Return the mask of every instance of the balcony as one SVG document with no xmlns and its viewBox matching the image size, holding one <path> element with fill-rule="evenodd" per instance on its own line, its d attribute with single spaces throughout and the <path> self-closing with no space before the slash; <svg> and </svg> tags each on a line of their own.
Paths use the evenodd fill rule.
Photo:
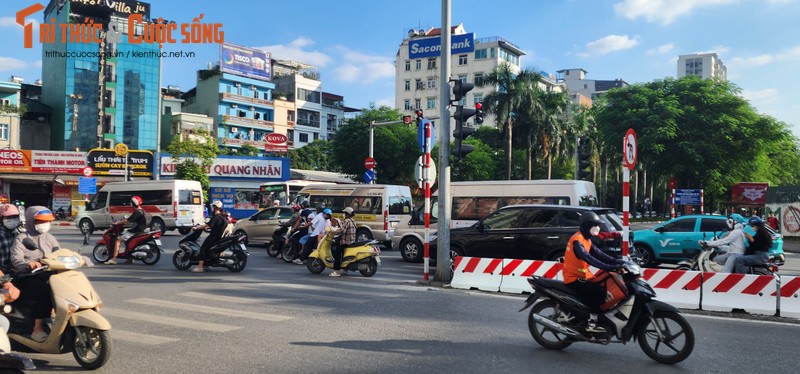
<svg viewBox="0 0 800 374">
<path fill-rule="evenodd" d="M 270 131 L 274 131 L 274 122 L 247 118 L 228 115 L 222 115 L 220 121 L 222 124 L 242 126 L 250 127 Z"/>
<path fill-rule="evenodd" d="M 238 103 L 242 103 L 250 105 L 255 105 L 272 108 L 273 106 L 273 102 L 268 100 L 229 93 L 225 92 L 226 93 L 220 93 L 220 100 L 228 101 Z"/>
<path fill-rule="evenodd" d="M 311 127 L 320 128 L 320 121 L 318 120 L 313 119 L 299 118 L 296 123 L 298 125 L 306 126 Z"/>
</svg>

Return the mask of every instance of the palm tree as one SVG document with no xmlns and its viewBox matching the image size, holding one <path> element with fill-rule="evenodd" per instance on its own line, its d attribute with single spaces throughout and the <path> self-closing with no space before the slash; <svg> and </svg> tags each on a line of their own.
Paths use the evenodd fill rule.
<svg viewBox="0 0 800 374">
<path fill-rule="evenodd" d="M 501 132 L 505 134 L 506 144 L 506 179 L 511 179 L 513 145 L 512 140 L 515 112 L 521 108 L 521 104 L 526 100 L 526 96 L 534 85 L 533 82 L 541 81 L 541 74 L 529 69 L 524 69 L 518 73 L 514 73 L 510 64 L 503 63 L 488 74 L 484 76 L 482 81 L 478 83 L 478 87 L 489 86 L 496 86 L 496 91 L 489 94 L 484 98 L 485 110 L 495 115 L 497 124 L 501 127 Z"/>
<path fill-rule="evenodd" d="M 569 142 L 564 141 L 571 127 L 564 114 L 570 103 L 569 97 L 566 92 L 546 92 L 538 90 L 539 100 L 542 109 L 534 114 L 536 129 L 536 139 L 529 139 L 529 143 L 533 143 L 529 159 L 529 167 L 528 178 L 531 179 L 530 164 L 532 162 L 533 148 L 539 149 L 541 156 L 541 161 L 547 163 L 547 179 L 551 179 L 552 175 L 552 162 L 553 156 L 561 156 L 569 153 L 568 146 Z"/>
</svg>

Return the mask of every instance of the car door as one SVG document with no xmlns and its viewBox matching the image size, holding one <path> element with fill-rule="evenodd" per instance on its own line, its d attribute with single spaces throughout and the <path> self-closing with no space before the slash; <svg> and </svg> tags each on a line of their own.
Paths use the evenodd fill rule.
<svg viewBox="0 0 800 374">
<path fill-rule="evenodd" d="M 696 230 L 698 222 L 697 217 L 686 217 L 679 218 L 663 226 L 659 229 L 659 233 L 654 251 L 657 258 L 665 260 L 677 260 L 685 258 L 683 251 L 684 246 L 690 245 L 690 241 L 694 240 L 696 245 Z"/>
<path fill-rule="evenodd" d="M 246 231 L 249 237 L 249 242 L 261 242 L 265 243 L 271 241 L 271 237 L 274 230 L 269 232 L 270 223 L 276 221 L 276 216 L 278 212 L 278 208 L 267 208 L 255 214 L 249 218 L 250 221 Z"/>
<path fill-rule="evenodd" d="M 475 257 L 506 258 L 512 258 L 516 255 L 519 235 L 519 230 L 521 226 L 520 217 L 523 209 L 517 208 L 502 209 L 492 213 L 472 226 L 461 231 L 456 231 L 460 237 L 459 241 L 463 246 L 465 255 Z"/>
<path fill-rule="evenodd" d="M 563 216 L 566 212 L 556 208 L 527 208 L 523 214 L 524 218 L 524 227 L 520 229 L 519 236 L 519 244 L 513 258 L 541 260 L 549 260 L 562 256 L 566 246 L 566 242 L 570 234 L 566 234 L 561 227 Z"/>
</svg>

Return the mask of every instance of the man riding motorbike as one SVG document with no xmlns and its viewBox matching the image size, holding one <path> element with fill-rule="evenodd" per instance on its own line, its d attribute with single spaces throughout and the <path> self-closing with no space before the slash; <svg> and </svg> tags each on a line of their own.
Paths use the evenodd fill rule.
<svg viewBox="0 0 800 374">
<path fill-rule="evenodd" d="M 147 227 L 145 214 L 142 208 L 141 209 L 142 199 L 138 196 L 132 196 L 131 201 L 134 211 L 127 219 L 128 223 L 132 223 L 133 227 L 130 228 L 117 238 L 112 257 L 104 264 L 111 265 L 115 265 L 119 250 L 120 243 L 129 239 L 134 235 L 143 232 Z M 125 263 L 132 263 L 134 259 L 130 258 Z"/>
<path fill-rule="evenodd" d="M 753 236 L 747 233 L 743 233 L 750 243 L 750 245 L 743 256 L 739 256 L 735 261 L 735 269 L 737 273 L 747 273 L 748 266 L 765 264 L 769 262 L 769 257 L 768 253 L 772 245 L 772 235 L 765 227 L 764 221 L 756 215 L 749 219 L 748 224 L 757 233 Z"/>
<path fill-rule="evenodd" d="M 590 265 L 609 272 L 618 271 L 624 262 L 620 259 L 616 259 L 606 254 L 591 241 L 592 237 L 600 234 L 600 226 L 603 222 L 595 212 L 586 212 L 580 215 L 580 229 L 569 239 L 564 257 L 564 266 L 562 270 L 565 285 L 581 296 L 584 302 L 590 308 L 590 316 L 586 326 L 586 332 L 601 333 L 606 330 L 597 324 L 598 313 L 602 313 L 600 307 L 606 299 L 606 291 L 604 287 L 591 281 L 594 276 L 589 269 Z"/>
<path fill-rule="evenodd" d="M 326 225 L 326 218 L 323 213 L 324 207 L 321 205 L 316 207 L 316 212 L 313 217 L 313 219 L 309 213 L 310 223 L 305 224 L 309 228 L 309 233 L 305 237 L 301 238 L 300 242 L 303 246 L 302 250 L 297 258 L 292 261 L 293 263 L 302 265 L 309 255 L 317 246 L 319 236 L 325 232 L 324 230 Z"/>
<path fill-rule="evenodd" d="M 707 241 L 700 240 L 698 243 L 702 246 L 717 247 L 728 245 L 726 253 L 717 256 L 713 259 L 717 264 L 724 265 L 723 272 L 728 273 L 733 272 L 736 259 L 745 253 L 745 234 L 743 230 L 745 218 L 738 214 L 732 214 L 725 220 L 730 231 L 723 237 L 717 240 Z"/>
<path fill-rule="evenodd" d="M 201 246 L 201 252 L 200 259 L 195 267 L 190 270 L 192 272 L 204 272 L 203 264 L 208 258 L 208 249 L 212 247 L 215 242 L 222 238 L 228 222 L 227 218 L 222 215 L 223 211 L 222 207 L 223 205 L 221 201 L 217 200 L 212 203 L 212 217 L 208 223 L 195 227 L 194 230 L 204 230 L 210 227 L 210 232 Z"/>
<path fill-rule="evenodd" d="M 43 266 L 39 260 L 51 253 L 61 248 L 55 237 L 49 233 L 51 222 L 55 220 L 53 213 L 44 206 L 31 206 L 26 211 L 26 232 L 16 237 L 11 253 L 11 258 L 14 274 L 26 273 Z M 44 272 L 32 276 L 16 277 L 13 282 L 20 291 L 20 297 L 14 304 L 29 308 L 31 317 L 34 318 L 34 327 L 31 335 L 32 339 L 38 342 L 44 341 L 48 335 L 43 329 L 43 320 L 51 317 L 52 303 L 48 281 L 50 273 Z M 27 249 L 22 242 L 24 238 L 29 238 L 39 247 L 34 250 Z"/>
</svg>

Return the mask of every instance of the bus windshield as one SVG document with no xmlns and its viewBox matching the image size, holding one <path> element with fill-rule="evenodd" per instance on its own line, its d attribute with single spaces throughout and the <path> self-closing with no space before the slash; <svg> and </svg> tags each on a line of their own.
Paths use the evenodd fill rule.
<svg viewBox="0 0 800 374">
<path fill-rule="evenodd" d="M 285 183 L 277 183 L 275 184 L 262 184 L 260 187 L 260 193 L 261 197 L 259 201 L 259 206 L 261 209 L 273 206 L 276 199 L 280 205 L 285 205 L 294 199 L 290 195 L 289 186 Z"/>
</svg>

